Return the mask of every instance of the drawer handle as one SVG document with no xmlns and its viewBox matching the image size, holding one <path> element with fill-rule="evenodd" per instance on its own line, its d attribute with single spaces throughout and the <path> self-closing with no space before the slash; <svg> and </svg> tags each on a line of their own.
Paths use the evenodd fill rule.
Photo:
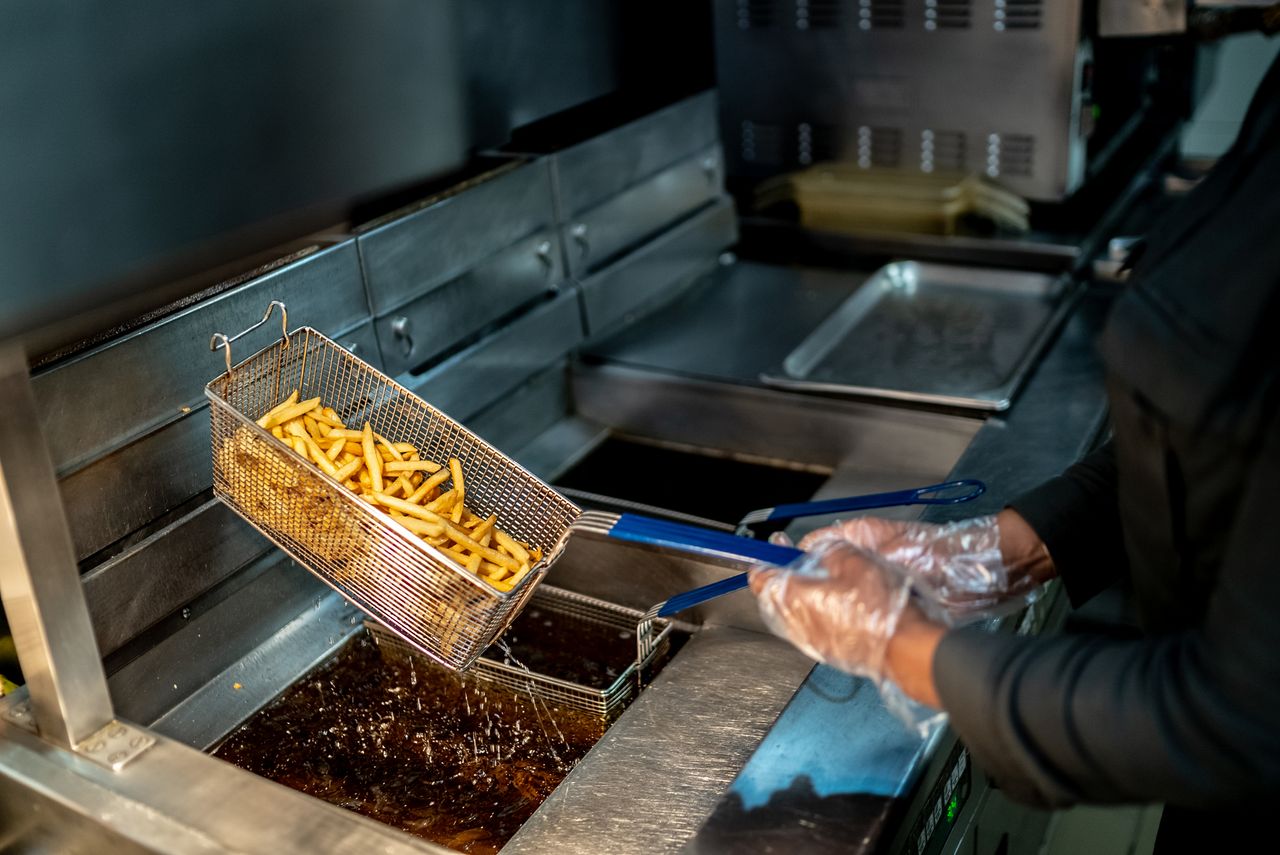
<svg viewBox="0 0 1280 855">
<path fill-rule="evenodd" d="M 412 353 L 414 349 L 414 344 L 411 332 L 411 322 L 409 318 L 404 316 L 400 316 L 393 319 L 391 323 L 392 334 L 399 343 L 402 357 L 409 357 Z"/>
<path fill-rule="evenodd" d="M 571 226 L 570 235 L 578 246 L 580 258 L 585 259 L 588 255 L 590 251 L 590 246 L 588 238 L 588 231 L 586 223 L 578 223 Z"/>
</svg>

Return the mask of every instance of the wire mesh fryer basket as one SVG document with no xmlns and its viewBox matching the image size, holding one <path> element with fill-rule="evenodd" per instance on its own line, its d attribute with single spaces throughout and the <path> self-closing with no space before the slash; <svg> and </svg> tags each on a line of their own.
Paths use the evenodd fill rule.
<svg viewBox="0 0 1280 855">
<path fill-rule="evenodd" d="M 489 656 L 480 657 L 469 670 L 468 675 L 503 687 L 518 694 L 529 695 L 552 705 L 584 711 L 611 722 L 624 710 L 653 672 L 654 666 L 665 659 L 670 649 L 671 621 L 658 619 L 655 636 L 644 659 L 610 662 L 619 668 L 618 676 L 606 686 L 589 685 L 585 677 L 574 675 L 578 680 L 541 673 L 535 668 L 528 670 Z M 557 624 L 564 633 L 572 633 L 581 628 L 634 633 L 642 616 L 640 611 L 544 584 L 532 596 L 528 606 L 554 615 Z M 384 655 L 412 658 L 419 654 L 394 634 L 374 621 L 368 619 L 364 625 Z"/>
<path fill-rule="evenodd" d="M 579 509 L 500 452 L 319 332 L 304 326 L 231 368 L 228 345 L 228 371 L 206 385 L 211 404 L 214 493 L 299 563 L 430 658 L 452 670 L 466 669 L 499 636 L 523 607 L 561 549 Z M 478 515 L 496 514 L 506 532 L 541 549 L 544 557 L 510 592 L 502 592 L 458 566 L 333 480 L 256 424 L 256 420 L 296 389 L 302 398 L 319 397 L 350 426 L 370 422 L 374 430 L 394 441 L 412 442 L 426 458 L 441 461 L 457 457 L 467 475 L 467 506 Z"/>
</svg>

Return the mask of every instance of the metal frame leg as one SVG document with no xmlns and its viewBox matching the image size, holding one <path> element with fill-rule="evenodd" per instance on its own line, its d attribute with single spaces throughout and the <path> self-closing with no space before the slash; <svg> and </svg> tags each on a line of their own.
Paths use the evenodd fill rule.
<svg viewBox="0 0 1280 855">
<path fill-rule="evenodd" d="M 27 684 L 31 712 L 40 735 L 46 740 L 117 769 L 154 741 L 151 737 L 116 721 L 81 583 L 53 466 L 42 436 L 24 352 L 15 345 L 0 345 L 0 593 Z M 7 717 L 18 721 L 22 712 Z"/>
</svg>

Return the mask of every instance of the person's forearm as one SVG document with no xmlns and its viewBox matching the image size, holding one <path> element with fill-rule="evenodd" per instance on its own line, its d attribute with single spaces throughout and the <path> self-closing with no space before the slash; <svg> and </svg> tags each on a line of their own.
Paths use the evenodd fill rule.
<svg viewBox="0 0 1280 855">
<path fill-rule="evenodd" d="M 938 646 L 948 628 L 926 618 L 918 609 L 909 606 L 900 618 L 898 626 L 886 650 L 886 672 L 910 698 L 934 708 L 941 706 L 933 678 L 933 660 Z M 1041 539 L 1030 526 L 1015 510 L 1007 509 L 998 514 L 1001 554 L 1009 575 L 1008 582 L 1011 588 L 1023 588 L 1041 584 L 1056 575 L 1053 561 Z"/>
<path fill-rule="evenodd" d="M 915 701 L 939 709 L 941 705 L 933 680 L 933 659 L 939 643 L 946 632 L 946 628 L 927 619 L 914 606 L 909 606 L 901 617 L 897 628 L 887 647 L 885 664 L 887 676 L 896 682 L 903 692 Z"/>
<path fill-rule="evenodd" d="M 1002 559 L 1008 574 L 1009 588 L 1014 589 L 1037 586 L 1056 577 L 1056 568 L 1045 543 L 1025 519 L 1017 511 L 1007 507 L 996 516 L 1000 535 L 1000 547 Z M 1031 585 L 1025 584 L 1029 578 Z"/>
</svg>

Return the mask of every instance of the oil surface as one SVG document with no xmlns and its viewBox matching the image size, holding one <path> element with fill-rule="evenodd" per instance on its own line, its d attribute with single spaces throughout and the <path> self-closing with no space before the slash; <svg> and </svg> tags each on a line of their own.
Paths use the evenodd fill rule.
<svg viewBox="0 0 1280 855">
<path fill-rule="evenodd" d="M 371 638 L 361 635 L 232 734 L 214 753 L 239 767 L 426 839 L 468 853 L 495 853 L 520 827 L 602 735 L 606 724 L 591 714 L 553 706 L 490 684 L 460 678 L 436 666 L 381 655 Z"/>
<path fill-rule="evenodd" d="M 485 652 L 484 657 L 497 661 L 504 661 L 508 655 L 535 673 L 561 679 L 594 689 L 607 689 L 636 658 L 635 630 L 618 628 L 551 610 L 540 605 L 535 601 L 522 612 L 503 637 L 502 644 L 508 645 L 508 651 L 492 648 Z"/>
</svg>

